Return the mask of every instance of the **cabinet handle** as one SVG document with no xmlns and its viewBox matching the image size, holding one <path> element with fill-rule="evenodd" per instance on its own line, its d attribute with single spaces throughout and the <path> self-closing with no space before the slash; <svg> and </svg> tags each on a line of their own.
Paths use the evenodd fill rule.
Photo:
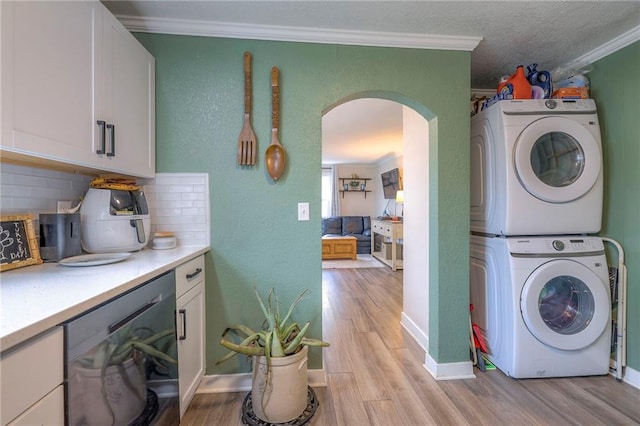
<svg viewBox="0 0 640 426">
<path fill-rule="evenodd" d="M 202 271 L 202 269 L 201 268 L 197 268 L 194 272 L 186 275 L 187 280 L 188 279 L 191 279 L 199 275 Z"/>
<path fill-rule="evenodd" d="M 104 154 L 105 152 L 105 131 L 106 133 L 105 125 L 105 121 L 99 120 L 98 119 L 97 124 L 99 127 L 100 133 L 99 131 L 100 137 L 99 146 L 97 151 L 95 152 L 98 154 Z"/>
<path fill-rule="evenodd" d="M 110 131 L 110 141 L 111 151 L 106 154 L 109 158 L 115 156 L 115 125 L 113 124 L 107 124 L 106 126 Z"/>
<path fill-rule="evenodd" d="M 186 328 L 186 309 L 181 309 L 177 312 L 182 316 L 182 335 L 177 339 L 182 340 L 186 340 L 187 336 Z"/>
</svg>

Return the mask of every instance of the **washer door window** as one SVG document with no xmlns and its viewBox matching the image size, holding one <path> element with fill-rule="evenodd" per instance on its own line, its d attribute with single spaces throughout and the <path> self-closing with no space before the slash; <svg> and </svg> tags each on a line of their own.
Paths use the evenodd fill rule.
<svg viewBox="0 0 640 426">
<path fill-rule="evenodd" d="M 551 261 L 540 266 L 529 276 L 523 287 L 521 298 L 521 310 L 524 322 L 530 332 L 542 343 L 561 350 L 577 350 L 588 346 L 600 337 L 607 326 L 609 319 L 610 305 L 608 291 L 598 276 L 584 265 L 575 261 L 562 259 Z"/>
<path fill-rule="evenodd" d="M 545 117 L 534 122 L 525 128 L 516 140 L 514 156 L 516 173 L 523 187 L 532 195 L 544 201 L 556 203 L 570 202 L 582 196 L 592 188 L 600 174 L 602 161 L 599 141 L 581 124 L 563 117 Z"/>
</svg>

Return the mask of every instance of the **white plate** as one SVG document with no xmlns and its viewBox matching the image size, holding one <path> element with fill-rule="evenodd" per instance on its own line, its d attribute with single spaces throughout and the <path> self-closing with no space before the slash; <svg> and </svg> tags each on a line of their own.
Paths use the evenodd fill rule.
<svg viewBox="0 0 640 426">
<path fill-rule="evenodd" d="M 65 266 L 94 266 L 115 263 L 127 259 L 132 253 L 114 253 L 92 254 L 82 255 L 70 257 L 60 260 L 58 263 Z"/>
</svg>

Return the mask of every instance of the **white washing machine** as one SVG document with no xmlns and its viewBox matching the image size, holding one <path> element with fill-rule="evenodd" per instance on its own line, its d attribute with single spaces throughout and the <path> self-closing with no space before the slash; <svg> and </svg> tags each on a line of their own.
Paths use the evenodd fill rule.
<svg viewBox="0 0 640 426">
<path fill-rule="evenodd" d="M 471 228 L 473 232 L 497 235 L 541 235 L 597 233 L 601 227 L 603 196 L 602 152 L 600 131 L 595 103 L 592 99 L 576 100 L 537 99 L 533 100 L 510 100 L 500 101 L 471 118 Z"/>
<path fill-rule="evenodd" d="M 610 321 L 611 311 L 608 271 L 602 240 L 596 237 L 551 236 L 547 237 L 488 237 L 472 235 L 471 239 L 470 264 L 470 298 L 473 305 L 472 319 L 481 329 L 489 349 L 488 358 L 504 373 L 515 378 L 560 377 L 608 374 L 611 339 Z"/>
</svg>

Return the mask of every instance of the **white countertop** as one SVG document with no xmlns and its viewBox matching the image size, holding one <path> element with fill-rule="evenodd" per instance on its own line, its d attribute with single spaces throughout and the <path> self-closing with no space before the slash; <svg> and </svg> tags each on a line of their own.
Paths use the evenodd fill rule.
<svg viewBox="0 0 640 426">
<path fill-rule="evenodd" d="M 126 260 L 111 264 L 96 266 L 70 267 L 52 263 L 20 268 L 3 272 L 0 276 L 0 350 L 4 351 L 116 296 L 210 250 L 208 246 L 180 246 L 169 250 L 153 250 L 148 248 L 134 253 Z"/>
</svg>

